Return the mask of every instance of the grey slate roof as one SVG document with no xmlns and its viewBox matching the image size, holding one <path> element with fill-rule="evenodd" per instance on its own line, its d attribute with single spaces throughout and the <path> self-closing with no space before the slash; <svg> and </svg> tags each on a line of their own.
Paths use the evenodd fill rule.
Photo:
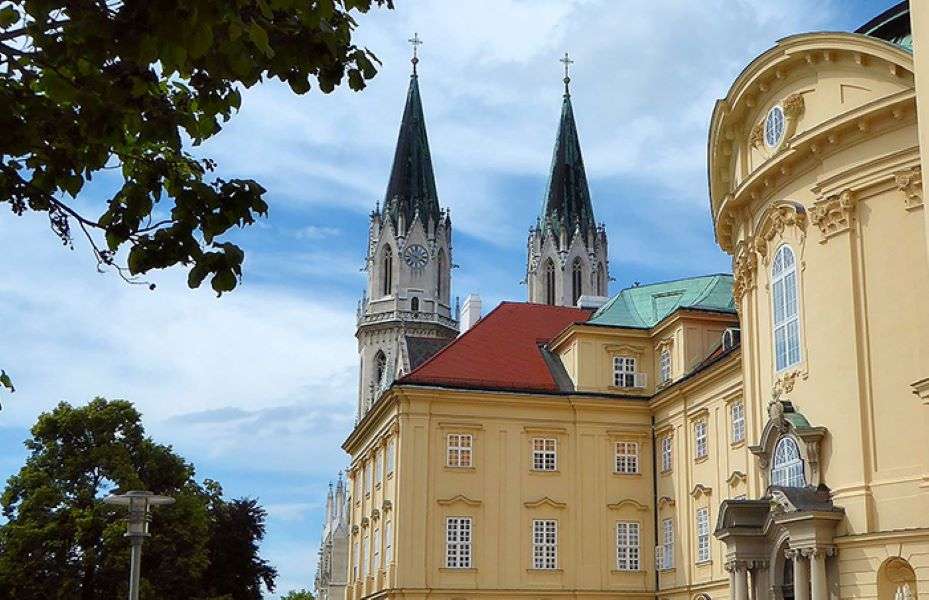
<svg viewBox="0 0 929 600">
<path fill-rule="evenodd" d="M 393 163 L 384 203 L 386 211 L 396 227 L 399 215 L 403 214 L 407 224 L 411 223 L 417 211 L 424 223 L 430 216 L 436 224 L 441 216 L 419 89 L 417 73 L 412 74 L 400 128 Z"/>
<path fill-rule="evenodd" d="M 441 339 L 410 336 L 406 336 L 406 343 L 409 354 L 410 370 L 414 370 L 439 351 L 453 341 L 453 339 Z"/>
<path fill-rule="evenodd" d="M 593 211 L 570 95 L 564 95 L 560 121 L 555 144 L 546 194 L 543 203 L 540 218 L 542 227 L 549 223 L 557 232 L 563 223 L 568 233 L 568 246 L 576 229 L 584 236 L 589 229 L 597 227 Z"/>
</svg>

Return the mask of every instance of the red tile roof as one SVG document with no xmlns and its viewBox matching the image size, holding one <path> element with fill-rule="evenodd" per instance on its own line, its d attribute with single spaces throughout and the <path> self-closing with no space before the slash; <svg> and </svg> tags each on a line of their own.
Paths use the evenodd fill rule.
<svg viewBox="0 0 929 600">
<path fill-rule="evenodd" d="M 546 343 L 571 324 L 586 321 L 592 314 L 592 310 L 527 303 L 503 302 L 468 331 L 409 374 L 399 380 L 400 385 L 406 383 L 449 386 L 473 389 L 490 389 L 540 391 L 559 391 L 558 386 L 538 346 Z"/>
</svg>

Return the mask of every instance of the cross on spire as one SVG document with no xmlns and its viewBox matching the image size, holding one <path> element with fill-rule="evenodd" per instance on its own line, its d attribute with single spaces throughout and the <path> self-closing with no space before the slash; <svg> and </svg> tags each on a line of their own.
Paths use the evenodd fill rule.
<svg viewBox="0 0 929 600">
<path fill-rule="evenodd" d="M 408 42 L 412 45 L 413 49 L 413 56 L 411 60 L 413 67 L 413 71 L 416 75 L 416 66 L 419 61 L 418 56 L 418 46 L 423 44 L 423 41 L 418 37 L 418 33 L 414 32 L 413 37 L 408 39 Z"/>
<path fill-rule="evenodd" d="M 568 53 L 566 52 L 563 58 L 559 59 L 559 62 L 563 63 L 564 65 L 565 76 L 563 80 L 565 87 L 565 95 L 568 96 L 569 94 L 569 90 L 568 86 L 570 82 L 569 71 L 569 66 L 575 62 L 570 59 Z"/>
</svg>

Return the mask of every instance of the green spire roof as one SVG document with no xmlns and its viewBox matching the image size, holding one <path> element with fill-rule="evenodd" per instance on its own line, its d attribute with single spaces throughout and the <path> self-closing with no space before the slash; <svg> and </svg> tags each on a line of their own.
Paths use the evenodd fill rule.
<svg viewBox="0 0 929 600">
<path fill-rule="evenodd" d="M 577 130 L 570 97 L 566 90 L 564 96 L 560 121 L 555 144 L 547 189 L 540 217 L 542 228 L 548 223 L 557 230 L 562 223 L 567 230 L 569 246 L 576 228 L 583 233 L 596 226 Z"/>
<path fill-rule="evenodd" d="M 717 274 L 682 279 L 627 288 L 621 291 L 591 317 L 588 322 L 592 324 L 634 328 L 652 328 L 678 308 L 731 313 L 736 313 L 732 292 L 733 278 L 728 274 Z"/>
<path fill-rule="evenodd" d="M 429 148 L 415 65 L 411 79 L 401 124 L 390 178 L 384 202 L 384 208 L 396 227 L 399 215 L 403 214 L 407 223 L 411 222 L 417 211 L 424 222 L 430 216 L 434 222 L 439 222 L 440 212 L 435 181 Z"/>
</svg>

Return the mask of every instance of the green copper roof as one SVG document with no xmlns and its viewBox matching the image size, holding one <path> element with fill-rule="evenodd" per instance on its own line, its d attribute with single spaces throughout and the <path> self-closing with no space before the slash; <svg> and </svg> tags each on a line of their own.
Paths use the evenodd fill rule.
<svg viewBox="0 0 929 600">
<path fill-rule="evenodd" d="M 419 213 L 424 222 L 430 216 L 435 223 L 439 221 L 440 212 L 423 111 L 418 84 L 418 77 L 414 68 L 411 79 L 399 133 L 389 182 L 384 202 L 385 210 L 396 225 L 399 214 L 403 214 L 407 224 L 411 223 L 415 214 Z"/>
<path fill-rule="evenodd" d="M 856 30 L 856 32 L 885 40 L 899 46 L 912 53 L 912 36 L 908 1 L 902 1 L 878 15 Z"/>
<path fill-rule="evenodd" d="M 624 289 L 603 306 L 589 319 L 588 323 L 620 327 L 643 328 L 652 328 L 678 308 L 736 313 L 732 292 L 733 278 L 728 274 L 713 274 L 639 286 Z"/>
<path fill-rule="evenodd" d="M 569 246 L 576 229 L 585 235 L 588 230 L 596 226 L 571 100 L 569 94 L 565 92 L 547 188 L 540 216 L 542 228 L 549 224 L 557 231 L 563 223 L 567 231 Z"/>
</svg>

